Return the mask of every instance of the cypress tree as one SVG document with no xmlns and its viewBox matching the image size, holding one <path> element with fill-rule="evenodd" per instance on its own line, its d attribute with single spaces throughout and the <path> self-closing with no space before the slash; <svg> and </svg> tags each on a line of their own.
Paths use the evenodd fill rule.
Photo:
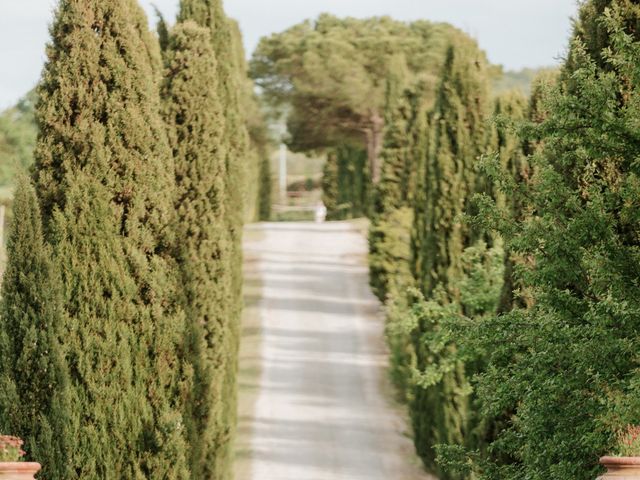
<svg viewBox="0 0 640 480">
<path fill-rule="evenodd" d="M 176 305 L 174 268 L 169 255 L 172 243 L 174 186 L 173 164 L 160 112 L 158 83 L 159 49 L 148 30 L 144 14 L 134 0 L 61 0 L 51 31 L 52 40 L 38 93 L 37 115 L 41 133 L 36 147 L 35 180 L 42 210 L 46 241 L 52 245 L 52 257 L 60 274 L 62 304 L 61 349 L 68 365 L 70 400 L 64 413 L 74 427 L 71 451 L 64 461 L 72 475 L 51 478 L 186 478 L 188 474 L 182 415 L 183 375 L 178 349 L 184 335 L 184 317 Z"/>
<path fill-rule="evenodd" d="M 337 156 L 335 152 L 332 151 L 327 154 L 327 158 L 323 168 L 322 185 L 322 196 L 323 202 L 327 210 L 327 220 L 339 220 L 338 209 L 339 202 L 338 197 L 338 167 Z"/>
<path fill-rule="evenodd" d="M 339 179 L 338 188 L 344 195 L 342 202 L 350 205 L 349 218 L 366 217 L 370 215 L 371 209 L 372 186 L 368 164 L 367 152 L 351 145 L 338 146 Z"/>
<path fill-rule="evenodd" d="M 556 81 L 557 72 L 552 70 L 539 73 L 533 81 L 530 95 L 528 101 L 518 92 L 508 92 L 496 98 L 494 108 L 494 121 L 490 130 L 488 145 L 488 154 L 496 154 L 500 169 L 499 178 L 493 178 L 500 186 L 493 188 L 491 193 L 497 203 L 497 207 L 504 212 L 506 217 L 519 223 L 523 222 L 532 214 L 527 193 L 534 175 L 529 157 L 537 153 L 541 143 L 533 137 L 527 138 L 525 123 L 535 126 L 543 122 L 546 116 L 544 98 Z M 513 254 L 506 248 L 505 255 L 505 272 L 503 286 L 497 313 L 506 313 L 517 307 L 522 308 L 531 306 L 532 301 L 523 284 L 517 277 L 516 270 L 518 265 L 526 264 L 525 259 Z"/>
<path fill-rule="evenodd" d="M 187 363 L 193 367 L 193 382 L 187 395 L 185 418 L 188 436 L 192 478 L 219 478 L 216 473 L 220 444 L 226 435 L 225 428 L 223 386 L 225 372 L 228 312 L 226 306 L 232 301 L 231 280 L 229 273 L 230 239 L 226 229 L 225 206 L 226 147 L 223 142 L 224 130 L 224 114 L 218 98 L 218 80 L 215 56 L 210 40 L 210 31 L 190 21 L 176 25 L 171 33 L 165 55 L 167 72 L 163 92 L 165 115 L 174 156 L 177 192 L 176 204 L 177 218 L 175 253 L 181 272 L 181 300 L 187 319 L 187 338 L 186 345 Z"/>
<path fill-rule="evenodd" d="M 455 283 L 448 281 L 456 278 L 460 269 L 461 253 L 470 242 L 470 233 L 459 218 L 467 209 L 475 188 L 475 163 L 483 149 L 489 96 L 486 60 L 481 52 L 471 40 L 460 38 L 457 44 L 452 44 L 448 52 L 434 110 L 431 115 L 433 138 L 426 164 L 425 203 L 416 205 L 416 217 L 424 217 L 427 222 L 424 229 L 424 238 L 419 247 L 422 251 L 421 289 L 428 298 L 438 286 L 444 286 L 450 299 L 455 300 L 458 296 Z"/>
<path fill-rule="evenodd" d="M 225 114 L 225 131 L 223 141 L 226 150 L 225 203 L 225 227 L 230 235 L 230 253 L 227 259 L 227 272 L 231 285 L 231 300 L 227 305 L 224 341 L 222 343 L 226 350 L 223 370 L 224 378 L 222 390 L 223 408 L 221 415 L 224 425 L 221 435 L 217 440 L 216 464 L 209 467 L 215 472 L 216 478 L 227 478 L 231 477 L 232 451 L 232 443 L 236 422 L 236 379 L 239 342 L 239 328 L 242 305 L 242 228 L 244 217 L 246 167 L 249 141 L 245 120 L 240 109 L 241 79 L 244 75 L 237 61 L 238 46 L 234 42 L 232 26 L 224 12 L 221 0 L 181 0 L 178 19 L 182 22 L 192 20 L 201 26 L 209 29 L 213 50 L 217 61 L 218 97 Z"/>
<path fill-rule="evenodd" d="M 601 471 L 596 461 L 600 455 L 623 453 L 617 436 L 629 425 L 637 425 L 639 416 L 636 357 L 640 312 L 638 293 L 640 237 L 638 147 L 637 134 L 640 36 L 637 29 L 640 12 L 637 2 L 623 1 L 588 1 L 582 5 L 571 48 L 557 84 L 543 103 L 543 122 L 531 125 L 524 139 L 536 148 L 531 158 L 533 177 L 526 190 L 527 207 L 534 213 L 521 221 L 506 222 L 511 235 L 507 244 L 513 252 L 529 260 L 518 270 L 516 279 L 530 289 L 534 300 L 529 308 L 516 308 L 504 315 L 493 318 L 477 332 L 480 346 L 489 353 L 489 365 L 484 375 L 478 378 L 478 388 L 488 416 L 513 407 L 513 415 L 489 450 L 475 462 L 482 479 L 551 478 L 593 479 Z M 509 339 L 498 347 L 500 339 Z"/>
<path fill-rule="evenodd" d="M 261 221 L 269 221 L 271 217 L 272 191 L 272 180 L 270 160 L 266 154 L 263 154 L 260 164 L 259 181 L 258 210 L 258 219 Z"/>
<path fill-rule="evenodd" d="M 461 311 L 460 283 L 464 276 L 463 252 L 474 240 L 469 227 L 462 223 L 460 216 L 468 211 L 470 201 L 476 187 L 475 163 L 485 144 L 485 123 L 487 118 L 488 88 L 487 61 L 473 40 L 461 37 L 453 41 L 448 51 L 434 109 L 431 115 L 432 136 L 424 170 L 424 203 L 417 203 L 415 208 L 416 226 L 425 230 L 417 232 L 420 264 L 414 271 L 420 272 L 419 284 L 426 299 L 442 306 L 445 312 Z M 416 385 L 410 407 L 414 426 L 416 447 L 429 469 L 440 472 L 435 463 L 434 445 L 441 444 L 466 445 L 472 440 L 473 416 L 471 411 L 468 376 L 473 366 L 466 368 L 463 362 L 455 362 L 427 383 L 421 382 Z M 439 351 L 431 351 L 425 343 L 425 336 L 437 330 L 439 312 L 431 318 L 427 315 L 421 319 L 413 335 L 414 348 L 417 356 L 417 368 L 422 371 L 439 362 L 438 357 L 448 356 L 455 347 Z"/>
<path fill-rule="evenodd" d="M 371 205 L 371 187 L 370 174 L 368 166 L 367 152 L 358 147 L 348 144 L 342 144 L 329 153 L 323 181 L 323 185 L 326 189 L 323 197 L 328 211 L 327 218 L 331 220 L 342 220 L 370 215 Z M 335 184 L 330 183 L 334 177 Z"/>
<path fill-rule="evenodd" d="M 489 130 L 487 145 L 487 154 L 496 155 L 501 171 L 509 180 L 512 184 L 513 191 L 509 194 L 504 194 L 498 189 L 489 187 L 487 193 L 494 197 L 500 208 L 506 209 L 509 215 L 521 219 L 525 213 L 526 208 L 515 191 L 516 186 L 521 186 L 525 184 L 530 176 L 529 165 L 525 155 L 524 147 L 517 133 L 515 124 L 524 120 L 527 114 L 527 102 L 525 97 L 517 91 L 503 93 L 495 99 L 493 113 L 494 119 Z M 514 283 L 514 260 L 508 250 L 505 254 L 505 273 L 501 296 L 497 312 L 505 312 L 511 310 L 517 299 L 514 294 L 517 287 Z"/>
<path fill-rule="evenodd" d="M 342 220 L 361 217 L 369 215 L 371 208 L 371 184 L 366 151 L 353 145 L 345 144 L 333 149 L 328 153 L 322 181 L 323 189 L 323 201 L 327 209 L 327 220 Z"/>
<path fill-rule="evenodd" d="M 375 190 L 372 222 L 369 234 L 369 250 L 370 280 L 373 291 L 383 303 L 389 295 L 394 296 L 413 283 L 411 268 L 411 233 L 413 222 L 413 206 L 416 193 L 418 166 L 421 157 L 426 156 L 426 145 L 428 140 L 426 130 L 428 103 L 429 98 L 424 83 L 411 88 L 400 88 L 403 82 L 394 74 L 388 81 L 385 145 L 381 154 L 382 168 L 381 179 Z"/>
<path fill-rule="evenodd" d="M 247 76 L 248 68 L 240 27 L 237 21 L 229 18 L 232 38 L 232 43 L 235 53 L 235 60 L 238 82 L 239 110 L 245 125 L 247 135 L 246 151 L 243 166 L 244 179 L 242 183 L 245 199 L 244 220 L 250 222 L 259 219 L 268 219 L 270 216 L 261 216 L 261 208 L 263 214 L 271 208 L 270 193 L 266 192 L 265 188 L 270 188 L 270 169 L 268 149 L 270 144 L 269 133 L 260 101 L 255 92 L 254 82 Z"/>
<path fill-rule="evenodd" d="M 0 331 L 0 430 L 24 438 L 28 458 L 43 464 L 42 474 L 47 478 L 73 478 L 73 472 L 67 462 L 77 425 L 69 423 L 69 371 L 61 349 L 62 317 L 62 300 L 59 281 L 49 246 L 44 243 L 39 205 L 33 188 L 27 179 L 21 178 L 18 182 L 13 201 L 13 221 L 7 243 L 8 263 L 3 277 Z"/>
<path fill-rule="evenodd" d="M 240 106 L 240 100 L 242 80 L 246 74 L 238 63 L 238 43 L 240 39 L 233 35 L 232 24 L 225 14 L 221 0 L 181 0 L 178 21 L 192 20 L 210 30 L 213 49 L 217 60 L 219 98 L 225 112 L 226 123 L 225 140 L 227 147 L 227 181 L 226 181 L 229 227 L 232 234 L 234 251 L 233 268 L 234 285 L 239 306 L 240 301 L 241 275 L 241 228 L 243 221 L 242 205 L 244 196 L 245 158 L 248 146 L 248 134 Z M 239 315 L 239 307 L 235 306 L 235 316 Z"/>
<path fill-rule="evenodd" d="M 383 214 L 387 211 L 400 208 L 410 203 L 410 177 L 414 171 L 410 164 L 411 144 L 411 128 L 412 118 L 415 114 L 414 101 L 411 97 L 411 90 L 408 84 L 408 68 L 403 55 L 392 58 L 390 69 L 390 74 L 387 83 L 385 114 L 385 122 L 386 128 L 381 160 L 381 179 L 375 190 L 374 216 Z"/>
</svg>

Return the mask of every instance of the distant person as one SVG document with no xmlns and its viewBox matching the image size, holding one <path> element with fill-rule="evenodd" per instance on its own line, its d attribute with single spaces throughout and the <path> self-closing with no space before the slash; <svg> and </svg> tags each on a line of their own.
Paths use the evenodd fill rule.
<svg viewBox="0 0 640 480">
<path fill-rule="evenodd" d="M 327 214 L 327 209 L 323 203 L 321 202 L 320 201 L 316 207 L 315 214 L 315 219 L 316 223 L 321 223 L 325 222 Z"/>
</svg>

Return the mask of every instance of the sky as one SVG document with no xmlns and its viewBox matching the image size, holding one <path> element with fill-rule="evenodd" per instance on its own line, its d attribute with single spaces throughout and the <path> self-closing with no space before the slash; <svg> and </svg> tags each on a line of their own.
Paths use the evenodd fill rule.
<svg viewBox="0 0 640 480">
<path fill-rule="evenodd" d="M 571 29 L 571 18 L 577 10 L 577 0 L 226 0 L 225 7 L 228 15 L 238 20 L 243 31 L 247 52 L 252 52 L 261 37 L 284 30 L 295 24 L 325 12 L 341 16 L 362 17 L 388 15 L 400 20 L 424 19 L 449 22 L 472 35 L 487 52 L 491 61 L 513 70 L 530 67 L 555 65 L 565 52 Z M 45 58 L 45 46 L 48 39 L 48 26 L 51 22 L 57 0 L 0 0 L 0 110 L 9 107 L 34 86 L 38 80 Z M 144 8 L 152 15 L 152 4 L 156 5 L 170 21 L 174 21 L 178 0 L 139 0 Z"/>
</svg>

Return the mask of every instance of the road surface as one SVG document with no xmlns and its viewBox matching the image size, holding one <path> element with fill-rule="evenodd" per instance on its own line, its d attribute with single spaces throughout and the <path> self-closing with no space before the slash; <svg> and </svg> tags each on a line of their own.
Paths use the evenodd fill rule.
<svg viewBox="0 0 640 480">
<path fill-rule="evenodd" d="M 383 323 L 378 302 L 369 291 L 366 261 L 366 238 L 352 223 L 317 223 L 258 224 L 250 227 L 249 237 L 258 239 L 246 243 L 245 254 L 256 262 L 254 266 L 261 285 L 257 306 L 261 330 L 260 373 L 256 380 L 258 386 L 252 414 L 240 421 L 248 432 L 248 466 L 237 480 L 399 480 L 430 479 L 417 465 L 410 440 L 406 436 L 406 423 L 391 399 L 385 369 L 387 359 L 383 339 Z"/>
</svg>

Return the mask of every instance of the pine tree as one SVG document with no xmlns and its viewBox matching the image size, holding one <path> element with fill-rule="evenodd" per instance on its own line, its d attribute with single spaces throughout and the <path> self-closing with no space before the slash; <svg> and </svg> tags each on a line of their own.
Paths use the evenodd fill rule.
<svg viewBox="0 0 640 480">
<path fill-rule="evenodd" d="M 55 265 L 60 273 L 62 305 L 61 350 L 68 365 L 70 400 L 64 413 L 74 427 L 71 450 L 64 461 L 72 475 L 51 478 L 188 478 L 182 414 L 183 373 L 179 350 L 184 334 L 184 318 L 176 303 L 176 280 L 170 254 L 173 227 L 174 173 L 164 125 L 159 114 L 159 48 L 148 30 L 144 14 L 134 0 L 61 0 L 51 31 L 52 40 L 38 93 L 37 115 L 41 132 L 36 149 L 35 180 L 42 211 L 46 243 L 51 244 Z M 61 465 L 51 471 L 62 471 Z"/>
<path fill-rule="evenodd" d="M 463 255 L 466 248 L 472 246 L 474 238 L 468 226 L 461 221 L 461 215 L 469 211 L 469 205 L 477 184 L 475 164 L 483 149 L 488 106 L 488 85 L 487 62 L 483 54 L 472 40 L 460 36 L 449 48 L 444 67 L 434 109 L 431 115 L 432 136 L 424 170 L 424 203 L 417 203 L 415 209 L 416 227 L 425 229 L 414 234 L 420 241 L 416 245 L 421 263 L 413 270 L 422 274 L 418 281 L 426 299 L 440 305 L 447 314 L 461 310 L 461 281 L 465 273 Z M 417 383 L 410 407 L 412 415 L 417 450 L 429 468 L 440 473 L 435 463 L 434 446 L 440 444 L 464 445 L 471 443 L 474 416 L 471 411 L 468 376 L 472 368 L 459 361 L 455 361 L 429 383 Z M 437 330 L 438 319 L 443 313 L 438 313 L 432 318 L 426 316 L 419 322 L 413 336 L 418 369 L 423 371 L 440 362 L 439 357 L 446 358 L 456 346 L 440 351 L 429 350 L 424 337 Z"/>
<path fill-rule="evenodd" d="M 188 436 L 192 478 L 217 478 L 212 468 L 217 462 L 219 443 L 225 435 L 224 402 L 222 382 L 225 374 L 228 311 L 226 307 L 232 300 L 230 271 L 227 259 L 231 254 L 229 234 L 226 229 L 225 208 L 226 147 L 223 142 L 224 130 L 224 113 L 218 98 L 216 59 L 211 44 L 209 30 L 190 21 L 176 25 L 171 33 L 165 54 L 167 74 L 163 91 L 165 115 L 174 156 L 177 188 L 176 210 L 178 215 L 176 232 L 175 253 L 181 272 L 181 301 L 187 320 L 187 363 L 193 367 L 193 383 L 187 395 L 185 418 Z"/>
<path fill-rule="evenodd" d="M 25 440 L 25 448 L 29 458 L 43 465 L 42 475 L 48 478 L 72 478 L 73 473 L 66 461 L 72 449 L 75 427 L 69 420 L 69 371 L 61 349 L 62 317 L 62 300 L 58 275 L 51 257 L 51 251 L 44 241 L 38 202 L 32 186 L 27 179 L 21 178 L 14 194 L 12 228 L 7 242 L 8 262 L 4 275 L 2 290 L 2 314 L 0 326 L 0 429 Z"/>
</svg>

